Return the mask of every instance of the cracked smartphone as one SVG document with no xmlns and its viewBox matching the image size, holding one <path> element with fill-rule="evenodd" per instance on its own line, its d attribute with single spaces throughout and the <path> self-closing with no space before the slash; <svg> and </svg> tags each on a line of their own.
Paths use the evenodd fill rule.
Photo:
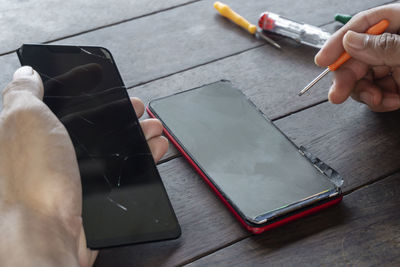
<svg viewBox="0 0 400 267">
<path fill-rule="evenodd" d="M 83 222 L 88 247 L 94 249 L 144 242 L 176 238 L 180 235 L 180 227 L 168 197 L 121 77 L 111 54 L 107 49 L 100 47 L 45 45 L 31 45 L 26 44 L 16 51 L 22 65 L 29 65 L 39 73 L 44 83 L 44 101 L 66 128 L 74 146 L 81 176 L 83 196 Z M 55 165 L 63 162 L 54 162 Z"/>
<path fill-rule="evenodd" d="M 228 81 L 221 81 L 151 101 L 147 109 L 150 116 L 160 119 L 164 126 L 166 135 L 207 183 L 229 208 L 246 229 L 254 233 L 260 233 L 335 204 L 341 200 L 341 185 L 343 181 L 338 173 L 302 148 L 298 148 L 264 116 L 248 98 Z"/>
</svg>

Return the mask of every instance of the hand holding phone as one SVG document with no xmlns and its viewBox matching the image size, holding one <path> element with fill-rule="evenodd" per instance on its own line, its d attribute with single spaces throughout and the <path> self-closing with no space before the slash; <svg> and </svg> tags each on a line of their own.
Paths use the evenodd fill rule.
<svg viewBox="0 0 400 267">
<path fill-rule="evenodd" d="M 82 201 L 80 176 L 73 145 L 65 128 L 47 106 L 42 102 L 43 92 L 43 85 L 39 75 L 30 67 L 25 66 L 16 71 L 14 79 L 3 92 L 3 109 L 0 116 L 0 166 L 1 180 L 0 209 L 2 221 L 0 228 L 14 230 L 5 232 L 7 238 L 0 240 L 0 256 L 2 264 L 23 266 L 31 264 L 33 258 L 47 262 L 49 254 L 57 256 L 59 262 L 73 262 L 78 260 L 72 257 L 79 257 L 79 262 L 92 264 L 98 252 L 86 248 L 86 242 L 82 224 Z M 13 257 L 9 254 L 5 255 L 11 248 Z M 7 264 L 7 260 L 11 260 L 13 264 Z"/>
<path fill-rule="evenodd" d="M 141 242 L 175 238 L 180 235 L 180 228 L 154 163 L 152 155 L 120 76 L 110 53 L 105 48 L 38 45 L 24 45 L 17 51 L 22 64 L 30 65 L 37 69 L 44 83 L 44 102 L 65 127 L 72 142 L 79 168 L 83 193 L 83 221 L 88 247 L 99 248 Z M 63 166 L 63 157 L 48 162 L 48 166 L 57 165 Z M 72 198 L 79 202 L 80 198 Z"/>
</svg>

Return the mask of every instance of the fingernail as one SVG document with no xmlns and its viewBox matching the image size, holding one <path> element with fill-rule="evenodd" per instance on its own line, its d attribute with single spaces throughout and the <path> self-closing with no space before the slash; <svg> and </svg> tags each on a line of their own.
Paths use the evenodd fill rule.
<svg viewBox="0 0 400 267">
<path fill-rule="evenodd" d="M 349 31 L 345 34 L 344 39 L 345 43 L 352 48 L 357 49 L 364 49 L 366 46 L 368 35 L 358 33 L 351 31 Z"/>
<path fill-rule="evenodd" d="M 28 66 L 24 66 L 15 71 L 13 78 L 16 79 L 26 77 L 32 76 L 33 75 L 33 71 L 32 67 Z"/>
<path fill-rule="evenodd" d="M 318 60 L 320 56 L 320 52 L 318 52 L 314 58 L 314 63 L 318 66 L 319 66 L 318 61 L 320 60 Z"/>
<path fill-rule="evenodd" d="M 372 97 L 370 93 L 366 92 L 362 92 L 361 94 L 360 92 L 360 100 L 364 103 L 368 105 L 369 105 L 373 104 L 371 103 Z"/>
<path fill-rule="evenodd" d="M 396 109 L 400 108 L 400 99 L 398 98 L 385 98 L 384 100 L 383 98 L 382 104 L 385 108 L 390 109 Z"/>
</svg>

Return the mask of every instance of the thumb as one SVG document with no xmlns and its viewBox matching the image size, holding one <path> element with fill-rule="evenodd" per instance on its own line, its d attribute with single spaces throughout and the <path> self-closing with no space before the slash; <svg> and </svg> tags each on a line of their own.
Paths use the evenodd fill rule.
<svg viewBox="0 0 400 267">
<path fill-rule="evenodd" d="M 383 65 L 390 66 L 400 66 L 400 55 L 398 52 L 400 48 L 400 36 L 396 34 L 384 33 L 380 35 L 370 35 L 361 33 L 357 33 L 352 31 L 348 31 L 345 35 L 343 39 L 343 45 L 346 51 L 354 58 L 360 61 L 369 65 L 379 66 Z"/>
<path fill-rule="evenodd" d="M 14 98 L 13 95 L 15 96 L 21 93 L 28 93 L 32 95 L 41 100 L 43 97 L 44 92 L 43 88 L 43 84 L 39 74 L 35 71 L 29 66 L 23 66 L 14 73 L 12 82 L 8 84 L 6 88 L 4 89 L 2 94 L 3 96 L 3 103 L 4 107 L 9 101 Z"/>
</svg>

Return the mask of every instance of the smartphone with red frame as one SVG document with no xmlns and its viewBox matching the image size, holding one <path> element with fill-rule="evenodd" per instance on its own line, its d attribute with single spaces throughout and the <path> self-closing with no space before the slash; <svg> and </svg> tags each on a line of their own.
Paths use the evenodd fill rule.
<svg viewBox="0 0 400 267">
<path fill-rule="evenodd" d="M 151 101 L 147 108 L 149 115 L 158 118 L 163 124 L 165 134 L 225 204 L 246 229 L 254 233 L 262 232 L 336 204 L 342 199 L 340 186 L 342 181 L 338 173 L 322 162 L 294 144 L 269 120 L 256 107 L 241 91 L 233 87 L 228 80 L 214 83 Z"/>
</svg>

